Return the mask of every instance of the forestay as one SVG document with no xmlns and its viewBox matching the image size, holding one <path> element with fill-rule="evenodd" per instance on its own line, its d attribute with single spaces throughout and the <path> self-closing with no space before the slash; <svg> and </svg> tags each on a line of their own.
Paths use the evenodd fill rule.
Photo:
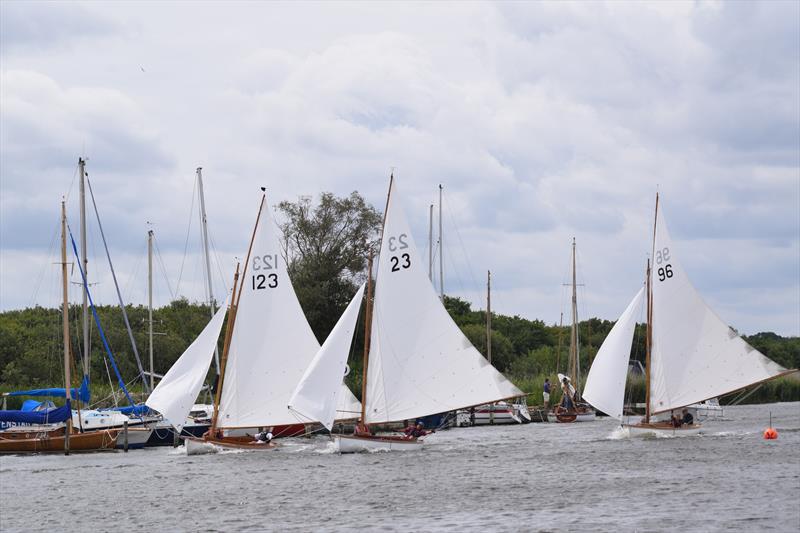
<svg viewBox="0 0 800 533">
<path fill-rule="evenodd" d="M 320 347 L 304 315 L 289 278 L 274 223 L 268 209 L 262 209 L 255 232 L 250 258 L 241 281 L 242 290 L 227 359 L 219 409 L 218 427 L 257 427 L 297 423 L 296 416 L 288 410 L 288 404 L 295 387 Z"/>
<path fill-rule="evenodd" d="M 177 429 L 181 429 L 201 389 L 209 368 L 216 344 L 220 334 L 227 309 L 227 301 L 215 314 L 203 330 L 172 366 L 153 391 L 145 402 L 147 406 L 159 412 Z"/>
<path fill-rule="evenodd" d="M 787 372 L 784 368 L 770 360 L 744 341 L 737 332 L 724 323 L 705 303 L 691 284 L 679 262 L 660 209 L 657 216 L 654 250 L 654 263 L 651 273 L 653 301 L 652 307 L 651 388 L 650 408 L 652 413 L 667 411 L 728 393 Z"/>
<path fill-rule="evenodd" d="M 609 333 L 595 356 L 587 378 L 583 398 L 596 408 L 614 418 L 621 419 L 623 414 L 624 395 L 632 342 L 637 316 L 639 316 L 645 289 L 641 288 L 620 317 Z"/>
<path fill-rule="evenodd" d="M 289 403 L 289 408 L 308 420 L 321 422 L 328 430 L 332 429 L 343 386 L 341 380 L 347 365 L 347 361 L 358 317 L 364 289 L 362 285 L 306 370 L 295 390 Z M 350 419 L 358 415 L 354 413 L 349 415 Z"/>
<path fill-rule="evenodd" d="M 376 279 L 376 285 L 368 369 L 366 423 L 375 423 L 404 420 L 523 395 L 523 393 L 494 368 L 472 345 L 453 321 L 439 300 L 428 278 L 424 262 L 415 245 L 395 187 L 391 184 Z"/>
</svg>

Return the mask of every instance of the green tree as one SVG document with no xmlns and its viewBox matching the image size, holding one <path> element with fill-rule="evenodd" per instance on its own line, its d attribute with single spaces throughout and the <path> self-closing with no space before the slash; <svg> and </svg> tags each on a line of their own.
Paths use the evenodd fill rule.
<svg viewBox="0 0 800 533">
<path fill-rule="evenodd" d="M 286 220 L 280 225 L 283 231 L 285 251 L 291 279 L 299 300 L 311 327 L 319 341 L 323 342 L 354 294 L 359 283 L 366 279 L 367 258 L 370 250 L 377 250 L 382 222 L 382 215 L 355 191 L 348 197 L 339 197 L 327 192 L 321 195 L 318 204 L 313 205 L 311 197 L 300 197 L 297 202 L 282 201 L 278 206 Z"/>
</svg>

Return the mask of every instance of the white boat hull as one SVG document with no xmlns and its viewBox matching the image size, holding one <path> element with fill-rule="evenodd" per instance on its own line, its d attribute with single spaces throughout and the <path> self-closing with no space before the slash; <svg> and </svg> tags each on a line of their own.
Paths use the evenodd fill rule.
<svg viewBox="0 0 800 533">
<path fill-rule="evenodd" d="M 134 449 L 143 448 L 148 441 L 153 431 L 154 430 L 146 427 L 129 427 L 127 433 L 127 443 L 129 449 Z M 124 449 L 125 445 L 125 430 L 119 432 L 116 444 L 116 449 Z"/>
<path fill-rule="evenodd" d="M 703 427 L 699 425 L 695 425 L 687 427 L 675 428 L 666 427 L 662 428 L 650 426 L 638 425 L 632 425 L 622 424 L 623 429 L 627 430 L 630 437 L 678 437 L 695 436 L 703 433 Z"/>
<path fill-rule="evenodd" d="M 404 440 L 396 438 L 389 438 L 385 439 L 375 438 L 365 438 L 354 436 L 339 435 L 334 437 L 336 449 L 340 453 L 355 453 L 366 452 L 389 451 L 410 451 L 421 450 L 423 446 L 423 440 Z"/>
</svg>

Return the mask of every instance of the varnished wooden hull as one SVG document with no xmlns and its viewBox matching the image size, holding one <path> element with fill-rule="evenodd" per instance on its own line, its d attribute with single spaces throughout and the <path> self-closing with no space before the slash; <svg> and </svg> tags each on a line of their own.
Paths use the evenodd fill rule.
<svg viewBox="0 0 800 533">
<path fill-rule="evenodd" d="M 65 432 L 63 427 L 46 431 L 14 432 L 17 434 L 0 434 L 0 453 L 63 453 L 65 449 Z M 102 431 L 70 434 L 69 447 L 70 452 L 86 452 L 106 450 L 114 450 L 119 432 L 115 430 L 104 430 Z"/>
</svg>

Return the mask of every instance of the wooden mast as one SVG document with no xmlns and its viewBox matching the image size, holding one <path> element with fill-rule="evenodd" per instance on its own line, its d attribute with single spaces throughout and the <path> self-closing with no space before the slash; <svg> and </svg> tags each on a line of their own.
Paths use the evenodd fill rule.
<svg viewBox="0 0 800 533">
<path fill-rule="evenodd" d="M 69 323 L 68 314 L 69 310 L 68 293 L 68 279 L 66 253 L 66 212 L 65 203 L 62 199 L 62 211 L 61 215 L 62 223 L 61 263 L 62 267 L 62 292 L 63 300 L 62 319 L 64 346 L 64 365 L 65 387 L 65 394 L 67 405 L 70 405 L 71 397 L 70 353 L 70 346 Z M 72 422 L 71 416 L 66 420 L 66 425 L 64 445 L 65 454 L 69 456 L 69 438 L 72 431 Z"/>
<path fill-rule="evenodd" d="M 368 264 L 367 297 L 365 304 L 365 322 L 364 345 L 362 372 L 361 409 L 361 422 L 365 429 L 366 400 L 368 363 L 368 356 L 370 347 L 371 333 L 372 303 L 372 277 L 373 253 L 370 249 Z"/>
<path fill-rule="evenodd" d="M 220 370 L 214 404 L 214 409 L 212 419 L 212 424 L 209 433 L 212 437 L 216 435 L 218 417 L 221 394 L 224 382 L 225 366 L 232 336 L 239 302 L 244 285 L 242 282 L 238 287 L 238 294 L 237 291 L 237 284 L 239 276 L 239 264 L 237 264 L 235 275 L 227 326 L 226 331 L 226 337 L 224 342 L 222 359 L 220 363 Z M 245 278 L 252 249 L 265 203 L 266 197 L 265 193 L 266 189 L 262 187 L 262 196 L 255 225 L 252 234 L 241 278 Z"/>
<path fill-rule="evenodd" d="M 366 413 L 367 387 L 367 375 L 371 334 L 372 305 L 373 303 L 371 278 L 372 272 L 372 251 L 370 251 L 369 262 L 367 305 L 365 319 L 365 328 L 364 353 L 362 374 L 361 421 L 361 426 L 365 431 L 367 426 L 365 417 Z M 393 184 L 393 171 L 390 175 L 390 180 L 383 220 L 381 235 L 381 244 L 383 241 L 383 237 L 385 226 Z"/>
<path fill-rule="evenodd" d="M 651 271 L 650 259 L 648 259 L 647 266 L 647 320 L 646 343 L 646 365 L 645 369 L 646 381 L 646 395 L 645 418 L 645 423 L 649 423 L 650 419 L 651 371 L 652 328 L 652 315 L 653 309 L 652 294 Z M 653 233 L 652 258 L 655 254 L 655 244 L 657 225 L 659 195 L 657 192 L 656 197 L 654 220 Z"/>
</svg>

